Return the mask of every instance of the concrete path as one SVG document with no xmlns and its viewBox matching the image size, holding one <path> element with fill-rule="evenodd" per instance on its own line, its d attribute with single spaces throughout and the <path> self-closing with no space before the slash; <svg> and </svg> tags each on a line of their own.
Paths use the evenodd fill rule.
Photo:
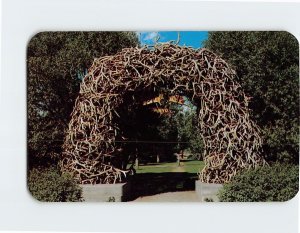
<svg viewBox="0 0 300 233">
<path fill-rule="evenodd" d="M 197 196 L 195 191 L 184 191 L 182 192 L 171 192 L 159 194 L 151 196 L 140 197 L 133 201 L 134 202 L 200 202 L 200 200 Z"/>
</svg>

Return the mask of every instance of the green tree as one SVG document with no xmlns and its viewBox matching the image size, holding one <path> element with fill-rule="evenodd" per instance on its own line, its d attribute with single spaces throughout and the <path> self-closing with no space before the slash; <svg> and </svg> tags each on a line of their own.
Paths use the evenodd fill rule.
<svg viewBox="0 0 300 233">
<path fill-rule="evenodd" d="M 164 142 L 161 146 L 164 147 L 162 151 L 169 161 L 176 159 L 177 158 L 173 156 L 176 151 L 178 153 L 181 148 L 180 148 L 182 145 L 178 143 L 181 140 L 179 136 L 179 130 L 177 122 L 177 118 L 178 112 L 177 112 L 173 110 L 171 115 L 163 115 L 159 118 L 161 119 L 159 123 L 156 128 L 157 130 L 157 140 Z"/>
<path fill-rule="evenodd" d="M 138 46 L 138 40 L 136 34 L 132 32 L 43 32 L 36 35 L 30 40 L 27 50 L 27 57 L 28 93 L 27 97 L 28 109 L 28 151 L 29 165 L 31 166 L 37 163 L 53 162 L 61 151 L 65 131 L 69 122 L 74 103 L 79 91 L 79 86 L 82 79 L 95 58 L 116 53 L 125 47 Z"/>
<path fill-rule="evenodd" d="M 240 83 L 245 91 L 246 95 L 253 97 L 250 106 L 254 120 L 260 125 L 263 130 L 264 142 L 264 150 L 268 160 L 275 161 L 273 160 L 292 162 L 298 162 L 299 102 L 299 46 L 298 42 L 294 36 L 286 32 L 210 32 L 205 46 L 218 54 L 230 64 L 232 68 L 236 70 Z"/>
<path fill-rule="evenodd" d="M 176 116 L 176 120 L 178 131 L 178 137 L 179 141 L 183 142 L 187 142 L 180 145 L 180 149 L 186 150 L 185 149 L 189 150 L 192 154 L 194 158 L 200 159 L 202 158 L 203 148 L 203 141 L 201 135 L 201 131 L 199 127 L 198 129 L 198 118 L 195 110 L 193 105 L 193 107 L 185 110 L 180 111 Z"/>
<path fill-rule="evenodd" d="M 139 161 L 149 162 L 155 154 L 158 148 L 157 141 L 159 141 L 158 136 L 158 131 L 157 126 L 161 120 L 158 114 L 152 111 L 148 106 L 144 106 L 139 103 L 141 96 L 134 97 L 138 100 L 133 102 L 131 98 L 128 102 L 125 102 L 130 104 L 121 105 L 117 110 L 118 114 L 120 117 L 115 120 L 119 128 L 120 132 L 117 139 L 117 143 L 122 147 L 122 155 L 123 163 L 132 163 L 136 159 L 135 156 L 138 156 Z"/>
<path fill-rule="evenodd" d="M 198 123 L 198 120 L 195 106 L 188 102 L 190 101 L 185 101 L 185 105 L 189 105 L 188 107 L 174 104 L 172 107 L 171 106 L 173 114 L 168 116 L 163 117 L 161 122 L 158 127 L 159 135 L 162 140 L 168 141 L 178 142 L 178 143 L 170 145 L 173 151 L 189 150 L 193 155 L 194 158 L 200 159 L 203 151 L 203 142 L 200 129 L 197 127 Z"/>
<path fill-rule="evenodd" d="M 144 91 L 141 93 L 136 93 L 135 101 L 132 101 L 132 94 L 124 96 L 125 102 L 131 104 L 121 105 L 117 110 L 118 114 L 120 117 L 115 120 L 119 127 L 121 133 L 117 139 L 117 143 L 122 144 L 122 151 L 123 159 L 129 163 L 134 161 L 132 155 L 137 154 L 140 160 L 144 162 L 163 160 L 167 161 L 171 161 L 176 159 L 173 153 L 188 149 L 192 152 L 195 158 L 199 158 L 201 157 L 203 145 L 200 131 L 197 127 L 197 116 L 195 106 L 190 103 L 190 106 L 183 107 L 182 105 L 169 102 L 163 103 L 162 105 L 158 104 L 142 105 L 141 103 L 143 99 L 148 94 Z M 171 111 L 167 114 L 160 114 L 154 111 L 157 107 L 167 108 Z M 158 93 L 154 94 L 152 92 L 152 97 L 158 95 Z M 189 102 L 187 100 L 185 104 L 186 106 Z"/>
</svg>

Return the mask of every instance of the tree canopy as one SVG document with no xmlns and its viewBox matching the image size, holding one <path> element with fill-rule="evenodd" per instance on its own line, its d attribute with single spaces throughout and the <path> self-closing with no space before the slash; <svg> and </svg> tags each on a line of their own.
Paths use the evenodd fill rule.
<svg viewBox="0 0 300 233">
<path fill-rule="evenodd" d="M 253 117 L 263 130 L 265 144 L 264 147 L 265 154 L 270 161 L 277 160 L 297 163 L 298 161 L 299 104 L 299 46 L 298 42 L 294 36 L 286 32 L 210 32 L 207 40 L 204 46 L 219 54 L 224 59 L 229 62 L 236 71 L 240 79 L 240 83 L 248 96 L 254 97 L 250 104 Z"/>
<path fill-rule="evenodd" d="M 42 32 L 34 36 L 28 44 L 27 53 L 28 95 L 27 94 L 28 112 L 28 149 L 29 165 L 43 161 L 56 158 L 61 151 L 61 146 L 74 104 L 74 102 L 79 92 L 79 86 L 82 79 L 95 58 L 113 54 L 126 47 L 138 46 L 138 40 L 135 32 Z"/>
</svg>

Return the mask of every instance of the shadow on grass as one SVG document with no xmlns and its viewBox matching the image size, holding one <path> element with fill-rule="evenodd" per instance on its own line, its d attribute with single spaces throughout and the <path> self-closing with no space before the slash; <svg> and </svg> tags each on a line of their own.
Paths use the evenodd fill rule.
<svg viewBox="0 0 300 233">
<path fill-rule="evenodd" d="M 197 178 L 197 174 L 193 174 L 184 172 L 167 172 L 165 173 L 147 173 L 137 174 L 131 178 L 130 183 L 131 181 L 131 200 L 134 200 L 139 197 L 152 195 L 169 192 L 184 191 L 190 191 L 195 190 L 195 181 Z"/>
</svg>

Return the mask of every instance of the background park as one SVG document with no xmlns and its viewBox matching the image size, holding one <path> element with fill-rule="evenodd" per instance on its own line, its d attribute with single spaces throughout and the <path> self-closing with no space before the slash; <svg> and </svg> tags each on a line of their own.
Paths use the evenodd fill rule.
<svg viewBox="0 0 300 233">
<path fill-rule="evenodd" d="M 238 80 L 246 95 L 251 97 L 249 104 L 251 117 L 261 129 L 261 136 L 263 140 L 262 155 L 267 165 L 240 172 L 224 185 L 218 194 L 219 201 L 286 201 L 295 196 L 299 188 L 298 176 L 299 170 L 299 49 L 298 41 L 288 32 L 117 32 L 47 32 L 40 33 L 33 37 L 28 46 L 27 56 L 28 86 L 28 182 L 29 191 L 40 201 L 83 201 L 81 187 L 71 174 L 61 171 L 59 165 L 63 151 L 63 147 L 75 102 L 80 90 L 80 85 L 92 64 L 94 59 L 118 53 L 124 48 L 150 46 L 165 42 L 178 43 L 179 46 L 188 46 L 196 50 L 204 46 L 224 59 L 237 73 Z M 129 156 L 122 159 L 122 167 L 126 170 L 130 170 L 131 196 L 130 200 L 156 201 L 147 197 L 164 193 L 185 193 L 188 199 L 175 198 L 174 201 L 197 201 L 193 194 L 198 174 L 204 166 L 204 146 L 201 134 L 201 128 L 197 127 L 197 108 L 187 96 L 164 96 L 165 89 L 161 88 L 158 95 L 143 102 L 142 106 L 139 110 L 124 109 L 119 124 L 126 133 L 126 138 L 114 142 L 136 154 L 121 152 Z M 173 201 L 167 198 L 162 201 Z M 115 201 L 112 198 L 106 201 Z"/>
</svg>

